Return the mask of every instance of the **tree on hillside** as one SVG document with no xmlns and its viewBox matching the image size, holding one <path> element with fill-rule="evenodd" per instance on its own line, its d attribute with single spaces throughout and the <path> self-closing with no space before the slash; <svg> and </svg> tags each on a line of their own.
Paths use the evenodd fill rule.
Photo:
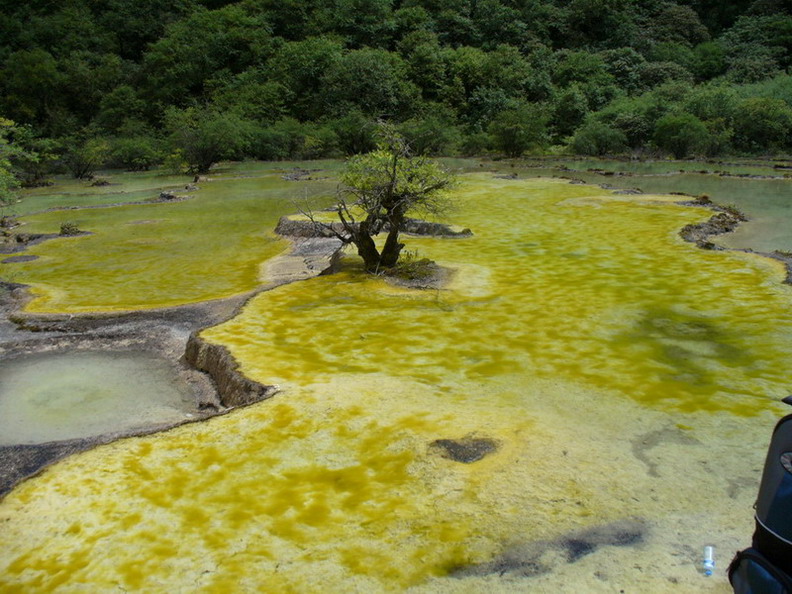
<svg viewBox="0 0 792 594">
<path fill-rule="evenodd" d="M 559 3 L 566 14 L 565 23 L 565 33 L 568 45 L 572 47 L 603 49 L 628 46 L 630 42 L 638 37 L 637 14 L 638 4 L 629 0 L 573 0 L 569 2 Z"/>
<path fill-rule="evenodd" d="M 52 139 L 43 137 L 38 137 L 30 126 L 10 125 L 6 127 L 8 137 L 13 136 L 13 143 L 6 155 L 12 167 L 12 172 L 23 187 L 36 187 L 46 184 L 45 177 L 53 172 L 59 157 L 58 152 L 58 143 Z"/>
<path fill-rule="evenodd" d="M 655 143 L 660 149 L 670 152 L 679 160 L 690 155 L 704 152 L 708 144 L 709 136 L 707 127 L 700 119 L 690 113 L 669 113 L 658 120 L 653 137 Z"/>
<path fill-rule="evenodd" d="M 585 96 L 577 84 L 573 84 L 557 95 L 554 101 L 551 114 L 551 120 L 554 136 L 561 138 L 573 134 L 576 129 L 582 124 L 588 112 L 588 103 Z"/>
<path fill-rule="evenodd" d="M 13 122 L 4 118 L 0 117 L 0 206 L 6 205 L 16 196 L 15 191 L 19 185 L 18 181 L 12 171 L 12 167 L 10 159 L 13 153 L 13 148 L 9 143 L 7 138 L 13 127 Z"/>
<path fill-rule="evenodd" d="M 693 57 L 692 70 L 698 80 L 703 81 L 710 80 L 724 73 L 727 67 L 726 58 L 726 52 L 722 44 L 715 41 L 701 43 L 693 48 Z"/>
<path fill-rule="evenodd" d="M 787 149 L 792 139 L 792 110 L 787 103 L 780 99 L 759 97 L 751 97 L 742 101 L 737 105 L 734 116 L 735 143 L 738 148 L 749 152 L 776 151 Z"/>
<path fill-rule="evenodd" d="M 263 16 L 254 14 L 245 3 L 237 3 L 215 10 L 196 9 L 187 17 L 168 26 L 165 35 L 149 46 L 141 63 L 143 77 L 141 83 L 143 97 L 170 105 L 189 106 L 193 97 L 202 95 L 219 82 L 263 62 L 271 54 L 272 40 L 268 26 Z"/>
<path fill-rule="evenodd" d="M 197 109 L 189 108 L 184 110 L 172 109 L 166 113 L 166 126 L 170 133 L 170 142 L 173 149 L 180 150 L 188 165 L 188 173 L 206 174 L 217 161 L 241 157 L 248 150 L 255 130 L 252 124 L 232 112 L 222 113 L 208 109 Z"/>
<path fill-rule="evenodd" d="M 407 142 L 390 125 L 380 124 L 380 141 L 375 151 L 350 158 L 341 176 L 342 186 L 337 207 L 340 224 L 331 225 L 314 221 L 346 244 L 354 244 L 363 260 L 366 271 L 373 273 L 395 266 L 404 245 L 398 239 L 405 227 L 408 213 L 439 214 L 449 205 L 446 190 L 452 183 L 452 177 L 435 162 L 424 157 L 413 155 Z M 373 239 L 381 232 L 387 232 L 386 240 L 380 250 Z"/>
<path fill-rule="evenodd" d="M 341 60 L 330 66 L 324 77 L 324 100 L 326 106 L 332 106 L 336 114 L 340 115 L 356 107 L 365 114 L 373 116 L 403 117 L 411 115 L 420 99 L 420 90 L 408 80 L 406 63 L 397 53 L 378 49 L 365 48 L 346 52 Z"/>
<path fill-rule="evenodd" d="M 42 124 L 60 97 L 62 75 L 58 70 L 57 62 L 51 54 L 40 48 L 15 52 L 6 59 L 2 67 L 3 75 L 0 81 L 0 105 L 4 113 L 16 122 Z"/>
<path fill-rule="evenodd" d="M 31 182 L 31 169 L 38 167 L 46 168 L 54 159 L 54 155 L 44 151 L 52 148 L 52 143 L 48 141 L 43 144 L 36 144 L 31 140 L 29 128 L 18 126 L 15 122 L 0 116 L 0 207 L 6 206 L 17 199 L 17 191 L 23 183 Z"/>
<path fill-rule="evenodd" d="M 653 39 L 658 42 L 675 42 L 691 46 L 704 42 L 709 41 L 710 35 L 708 29 L 701 22 L 697 13 L 690 6 L 684 6 L 674 3 L 669 2 L 661 4 L 647 25 Z"/>
<path fill-rule="evenodd" d="M 90 131 L 84 130 L 64 140 L 63 161 L 67 168 L 75 179 L 90 179 L 98 168 L 104 165 L 109 155 L 110 149 L 109 143 L 103 138 L 92 136 Z"/>
<path fill-rule="evenodd" d="M 542 108 L 526 103 L 520 103 L 514 107 L 500 112 L 489 125 L 488 130 L 492 138 L 495 148 L 509 157 L 515 158 L 520 156 L 528 149 L 535 146 L 541 146 L 546 137 L 546 131 L 547 117 Z"/>
<path fill-rule="evenodd" d="M 603 122 L 591 119 L 577 130 L 571 140 L 570 145 L 574 153 L 583 155 L 600 156 L 617 154 L 623 152 L 627 149 L 627 138 L 622 131 Z"/>
</svg>

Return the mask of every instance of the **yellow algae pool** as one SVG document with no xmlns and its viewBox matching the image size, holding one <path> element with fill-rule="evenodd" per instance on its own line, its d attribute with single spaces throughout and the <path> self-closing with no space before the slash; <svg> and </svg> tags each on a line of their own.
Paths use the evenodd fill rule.
<svg viewBox="0 0 792 594">
<path fill-rule="evenodd" d="M 708 211 L 670 204 L 666 197 L 612 195 L 597 188 L 547 180 L 501 180 L 477 174 L 463 181 L 453 222 L 473 229 L 470 239 L 408 239 L 408 246 L 456 271 L 452 284 L 439 292 L 400 289 L 359 273 L 351 262 L 340 274 L 285 286 L 257 295 L 236 319 L 203 332 L 204 338 L 227 345 L 251 378 L 283 387 L 275 398 L 210 421 L 153 436 L 124 440 L 69 459 L 13 490 L 0 504 L 0 589 L 4 592 L 96 591 L 285 592 L 520 592 L 729 592 L 724 570 L 732 553 L 750 542 L 752 505 L 772 424 L 781 411 L 774 401 L 788 393 L 787 355 L 792 347 L 792 294 L 775 262 L 739 252 L 704 252 L 678 238 L 681 226 L 708 218 Z M 499 449 L 467 465 L 442 455 L 436 440 L 492 439 Z M 704 544 L 716 545 L 718 572 L 706 579 L 697 568 Z"/>
<path fill-rule="evenodd" d="M 3 264 L 0 271 L 5 279 L 31 285 L 35 299 L 27 306 L 26 311 L 44 313 L 73 313 L 166 307 L 237 295 L 256 288 L 260 284 L 259 264 L 289 247 L 272 232 L 279 216 L 291 208 L 292 200 L 328 189 L 326 183 L 295 183 L 281 180 L 282 171 L 241 171 L 250 175 L 220 177 L 201 182 L 199 191 L 189 192 L 190 198 L 182 202 L 45 212 L 24 217 L 25 226 L 19 230 L 28 233 L 57 233 L 62 222 L 73 222 L 92 235 L 52 239 L 31 247 L 24 253 L 40 257 L 34 261 Z M 114 200 L 139 199 L 138 183 L 122 178 L 130 191 L 121 198 L 114 198 L 113 190 L 106 190 Z M 156 188 L 147 192 L 149 197 L 156 197 L 159 192 Z M 37 196 L 28 197 L 29 203 L 37 203 Z"/>
</svg>

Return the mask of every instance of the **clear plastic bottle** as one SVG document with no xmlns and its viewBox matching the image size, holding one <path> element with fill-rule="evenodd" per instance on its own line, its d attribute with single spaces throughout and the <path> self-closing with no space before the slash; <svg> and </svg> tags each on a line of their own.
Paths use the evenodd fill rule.
<svg viewBox="0 0 792 594">
<path fill-rule="evenodd" d="M 705 576 L 712 576 L 715 566 L 714 553 L 715 547 L 710 545 L 704 546 L 703 571 Z"/>
</svg>

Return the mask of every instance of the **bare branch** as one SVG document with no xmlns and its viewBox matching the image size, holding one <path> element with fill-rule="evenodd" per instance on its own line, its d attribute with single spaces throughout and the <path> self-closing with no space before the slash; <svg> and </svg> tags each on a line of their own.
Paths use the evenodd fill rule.
<svg viewBox="0 0 792 594">
<path fill-rule="evenodd" d="M 298 212 L 307 218 L 313 226 L 316 235 L 321 236 L 327 233 L 339 240 L 346 245 L 352 242 L 352 238 L 348 235 L 340 234 L 333 224 L 317 220 L 312 209 L 309 201 L 304 199 L 302 205 L 296 201 L 293 202 Z"/>
</svg>

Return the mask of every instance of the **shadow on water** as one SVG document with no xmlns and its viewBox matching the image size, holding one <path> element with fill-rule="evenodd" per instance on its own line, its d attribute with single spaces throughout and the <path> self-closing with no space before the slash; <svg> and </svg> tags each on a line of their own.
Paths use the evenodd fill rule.
<svg viewBox="0 0 792 594">
<path fill-rule="evenodd" d="M 541 541 L 512 545 L 490 562 L 452 569 L 451 576 L 459 578 L 494 574 L 499 576 L 509 575 L 517 577 L 532 577 L 552 571 L 555 566 L 566 563 L 573 564 L 602 547 L 611 546 L 621 547 L 638 545 L 645 539 L 647 528 L 642 520 L 627 519 L 595 527 L 566 535 L 554 541 Z"/>
<path fill-rule="evenodd" d="M 646 355 L 655 365 L 660 379 L 671 384 L 678 384 L 681 390 L 701 394 L 712 394 L 722 387 L 722 366 L 752 368 L 757 362 L 757 357 L 747 348 L 739 344 L 741 339 L 737 334 L 707 317 L 681 313 L 668 309 L 647 310 L 629 331 L 616 335 L 614 344 L 646 350 Z"/>
</svg>

